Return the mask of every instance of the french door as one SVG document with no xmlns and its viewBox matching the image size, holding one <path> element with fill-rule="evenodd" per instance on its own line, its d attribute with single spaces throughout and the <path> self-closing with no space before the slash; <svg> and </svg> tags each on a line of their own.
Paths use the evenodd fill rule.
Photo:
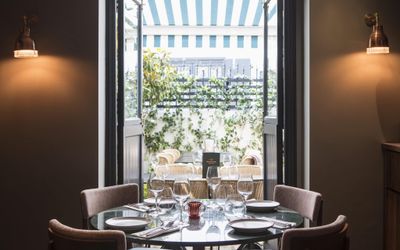
<svg viewBox="0 0 400 250">
<path fill-rule="evenodd" d="M 106 185 L 111 185 L 125 183 L 138 183 L 142 188 L 143 145 L 143 127 L 140 119 L 142 112 L 142 22 L 143 2 L 136 0 L 109 0 L 107 4 L 107 73 L 106 120 Z M 296 0 L 268 0 L 262 2 L 264 9 L 264 168 L 264 198 L 271 199 L 274 185 L 283 183 L 296 186 L 297 154 L 296 111 L 297 107 L 296 88 Z"/>
<path fill-rule="evenodd" d="M 107 44 L 108 48 L 107 61 L 107 117 L 106 124 L 107 128 L 106 145 L 106 185 L 111 185 L 127 183 L 137 183 L 141 187 L 141 169 L 143 157 L 143 129 L 141 120 L 142 104 L 142 2 L 135 0 L 119 0 L 115 1 L 108 1 L 107 30 Z"/>
<path fill-rule="evenodd" d="M 264 197 L 267 199 L 272 199 L 273 187 L 277 184 L 297 185 L 297 122 L 296 74 L 296 0 L 268 0 L 264 2 L 264 165 L 265 169 L 264 174 Z M 269 13 L 276 11 L 275 18 L 270 18 Z M 276 51 L 276 57 L 272 54 Z"/>
</svg>

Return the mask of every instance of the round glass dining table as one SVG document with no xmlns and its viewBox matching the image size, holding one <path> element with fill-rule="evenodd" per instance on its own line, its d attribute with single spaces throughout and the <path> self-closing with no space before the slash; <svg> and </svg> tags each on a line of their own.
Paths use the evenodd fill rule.
<svg viewBox="0 0 400 250">
<path fill-rule="evenodd" d="M 215 216 L 207 215 L 207 211 L 203 213 L 200 219 L 194 220 L 189 219 L 186 212 L 184 218 L 186 224 L 178 231 L 162 235 L 152 238 L 141 238 L 136 236 L 131 232 L 126 232 L 127 241 L 133 243 L 162 246 L 169 249 L 180 249 L 187 246 L 192 247 L 197 250 L 206 248 L 204 246 L 220 246 L 225 245 L 248 244 L 261 241 L 266 241 L 272 239 L 280 238 L 283 233 L 283 229 L 271 227 L 262 233 L 254 234 L 238 234 L 228 225 L 229 221 L 222 211 L 216 213 Z M 108 229 L 105 221 L 111 218 L 118 217 L 144 217 L 148 218 L 150 222 L 146 228 L 153 228 L 161 225 L 163 220 L 179 220 L 179 210 L 172 210 L 167 214 L 154 217 L 146 213 L 139 212 L 125 207 L 119 207 L 101 212 L 90 218 L 90 225 L 95 229 L 101 230 Z M 298 228 L 303 222 L 303 217 L 296 212 L 279 206 L 276 210 L 266 213 L 255 213 L 247 212 L 246 216 L 252 218 L 270 218 L 282 221 L 294 222 Z"/>
</svg>

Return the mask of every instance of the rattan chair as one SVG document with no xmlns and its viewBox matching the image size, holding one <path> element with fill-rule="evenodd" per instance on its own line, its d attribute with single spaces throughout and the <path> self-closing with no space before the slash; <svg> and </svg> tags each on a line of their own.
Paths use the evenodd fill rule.
<svg viewBox="0 0 400 250">
<path fill-rule="evenodd" d="M 125 233 L 121 231 L 117 230 L 88 230 L 78 229 L 66 226 L 61 223 L 55 219 L 52 219 L 49 223 L 48 229 L 49 237 L 49 250 L 119 250 L 126 250 L 126 240 Z M 130 250 L 151 250 L 148 248 L 133 248 Z"/>
<path fill-rule="evenodd" d="M 189 178 L 190 177 L 192 177 L 195 172 L 192 164 L 188 164 L 178 163 L 176 164 L 167 164 L 167 178 L 173 178 L 185 176 Z"/>
<path fill-rule="evenodd" d="M 240 162 L 240 165 L 262 165 L 263 163 L 262 159 L 261 154 L 258 150 L 248 150 L 244 156 L 242 158 Z"/>
<path fill-rule="evenodd" d="M 90 217 L 100 212 L 111 208 L 128 204 L 137 203 L 139 196 L 139 188 L 137 184 L 125 184 L 121 185 L 99 188 L 89 189 L 82 191 L 80 196 L 81 204 L 81 209 L 83 221 L 83 228 L 90 229 L 89 222 Z"/>
<path fill-rule="evenodd" d="M 322 225 L 322 210 L 323 206 L 322 195 L 319 193 L 307 190 L 289 186 L 283 185 L 276 185 L 274 189 L 274 200 L 280 203 L 284 207 L 291 209 L 299 213 L 304 217 L 309 220 L 310 220 L 311 226 L 318 226 Z"/>
<path fill-rule="evenodd" d="M 161 152 L 164 153 L 168 153 L 172 154 L 174 158 L 173 157 L 173 162 L 174 162 L 180 158 L 180 154 L 181 155 L 179 150 L 171 148 L 167 149 L 165 149 Z"/>
<path fill-rule="evenodd" d="M 172 164 L 174 161 L 174 155 L 171 153 L 167 152 L 163 152 L 158 154 L 157 153 L 157 157 L 156 155 L 158 162 L 158 164 L 163 165 L 168 164 Z"/>
<path fill-rule="evenodd" d="M 309 228 L 303 228 L 289 229 L 285 231 L 282 237 L 281 244 L 281 250 L 349 250 L 349 239 L 347 235 L 348 228 L 348 224 L 346 222 L 346 216 L 340 215 L 333 223 L 326 225 Z"/>
<path fill-rule="evenodd" d="M 238 169 L 239 175 L 242 174 L 252 174 L 254 178 L 255 177 L 257 176 L 260 177 L 263 175 L 262 166 L 260 165 L 236 165 L 236 166 Z"/>
</svg>

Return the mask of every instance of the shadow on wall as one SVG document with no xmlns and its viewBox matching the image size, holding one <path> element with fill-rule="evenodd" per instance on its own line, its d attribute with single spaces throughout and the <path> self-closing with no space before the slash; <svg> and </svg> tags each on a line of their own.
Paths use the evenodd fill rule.
<svg viewBox="0 0 400 250">
<path fill-rule="evenodd" d="M 56 104 L 70 103 L 81 95 L 75 92 L 83 86 L 76 87 L 77 84 L 89 84 L 89 78 L 86 82 L 83 75 L 76 72 L 90 72 L 89 68 L 86 63 L 70 59 L 51 56 L 45 56 L 41 55 L 37 58 L 31 59 L 11 59 L 0 61 L 0 96 L 3 100 L 0 102 L 5 102 L 9 104 L 17 101 L 22 102 L 27 99 L 31 102 L 36 100 L 39 104 L 44 102 Z"/>
<path fill-rule="evenodd" d="M 328 71 L 330 76 L 335 76 L 336 84 L 330 90 L 332 94 L 341 95 L 345 93 L 342 98 L 355 99 L 351 101 L 346 100 L 349 104 L 356 102 L 365 102 L 367 108 L 375 106 L 381 129 L 382 135 L 386 141 L 400 141 L 400 75 L 399 71 L 400 65 L 400 55 L 392 53 L 387 55 L 368 55 L 364 52 L 359 52 L 339 57 L 333 60 L 328 63 Z M 371 100 L 354 97 L 355 93 L 359 96 L 364 96 L 375 95 L 377 99 Z M 372 101 L 376 102 L 372 105 L 367 105 L 367 103 Z M 376 93 L 362 93 L 362 92 L 374 91 Z"/>
</svg>

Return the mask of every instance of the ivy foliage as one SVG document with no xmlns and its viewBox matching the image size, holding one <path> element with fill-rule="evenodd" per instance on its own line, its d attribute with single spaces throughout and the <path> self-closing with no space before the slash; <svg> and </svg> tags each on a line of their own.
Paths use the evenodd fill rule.
<svg viewBox="0 0 400 250">
<path fill-rule="evenodd" d="M 253 81 L 244 77 L 239 77 L 231 79 L 223 78 L 196 79 L 191 76 L 181 75 L 171 64 L 168 52 L 161 49 L 151 50 L 147 48 L 144 52 L 143 67 L 143 105 L 142 120 L 144 127 L 144 141 L 147 149 L 146 153 L 158 152 L 166 148 L 175 148 L 181 151 L 192 151 L 201 148 L 205 139 L 211 138 L 216 141 L 220 151 L 232 152 L 238 158 L 242 156 L 247 148 L 262 151 L 263 93 L 263 86 L 262 81 Z M 276 97 L 276 76 L 275 72 L 269 72 L 270 78 L 268 93 L 269 110 L 275 109 Z M 131 75 L 130 86 L 127 87 L 131 94 L 136 85 Z M 126 106 L 129 114 L 129 109 L 136 108 L 132 106 Z"/>
</svg>

